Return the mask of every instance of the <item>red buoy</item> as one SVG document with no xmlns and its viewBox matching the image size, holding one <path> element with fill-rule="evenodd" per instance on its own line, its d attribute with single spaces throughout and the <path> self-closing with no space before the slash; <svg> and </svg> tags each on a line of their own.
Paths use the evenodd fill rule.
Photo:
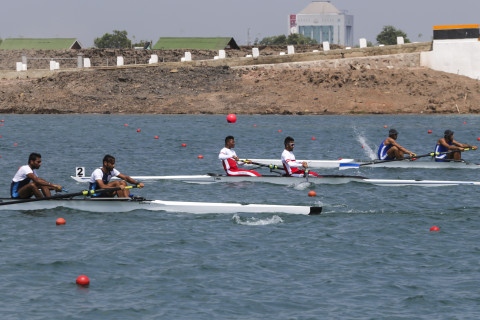
<svg viewBox="0 0 480 320">
<path fill-rule="evenodd" d="M 310 192 L 309 190 L 308 196 L 311 197 L 315 197 L 316 196 L 316 192 L 312 190 Z"/>
<path fill-rule="evenodd" d="M 281 131 L 283 130 L 278 130 L 279 133 L 283 132 Z"/>
<path fill-rule="evenodd" d="M 432 130 L 428 130 L 428 134 L 431 134 L 432 132 Z"/>
<path fill-rule="evenodd" d="M 235 123 L 237 119 L 236 115 L 234 114 L 229 114 L 227 117 L 227 122 L 230 123 Z"/>
<path fill-rule="evenodd" d="M 186 147 L 186 144 L 184 143 L 180 146 L 185 147 Z"/>
<path fill-rule="evenodd" d="M 198 159 L 203 159 L 204 158 L 203 155 L 198 155 Z"/>
<path fill-rule="evenodd" d="M 434 226 L 430 228 L 430 231 L 439 231 L 440 229 L 436 226 Z"/>
<path fill-rule="evenodd" d="M 141 129 L 137 129 L 137 132 L 141 132 Z"/>
<path fill-rule="evenodd" d="M 384 128 L 387 128 L 389 126 L 385 125 L 384 124 Z"/>
<path fill-rule="evenodd" d="M 316 138 L 314 137 L 310 138 L 313 140 L 316 140 Z"/>
<path fill-rule="evenodd" d="M 56 221 L 56 225 L 62 225 L 66 224 L 66 222 L 64 218 L 58 218 Z"/>
<path fill-rule="evenodd" d="M 154 139 L 159 139 L 159 137 L 157 136 L 155 136 Z"/>
<path fill-rule="evenodd" d="M 89 285 L 90 281 L 88 277 L 85 275 L 81 275 L 77 277 L 76 282 L 77 285 L 85 286 Z"/>
<path fill-rule="evenodd" d="M 125 127 L 129 126 L 127 125 L 129 124 L 124 124 Z"/>
</svg>

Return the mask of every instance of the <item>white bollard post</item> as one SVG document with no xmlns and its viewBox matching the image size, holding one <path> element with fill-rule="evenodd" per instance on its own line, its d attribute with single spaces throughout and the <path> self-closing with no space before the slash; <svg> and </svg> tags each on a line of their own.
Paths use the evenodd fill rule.
<svg viewBox="0 0 480 320">
<path fill-rule="evenodd" d="M 294 54 L 295 52 L 294 47 L 293 45 L 289 45 L 288 47 L 287 45 L 287 52 L 290 56 L 290 54 Z"/>
<path fill-rule="evenodd" d="M 397 37 L 397 44 L 399 45 L 403 45 L 404 43 L 404 38 L 402 36 L 398 36 L 400 37 Z"/>
<path fill-rule="evenodd" d="M 185 61 L 192 61 L 192 59 L 191 52 L 185 52 Z"/>
<path fill-rule="evenodd" d="M 149 62 L 150 64 L 154 64 L 158 63 L 158 55 L 154 54 L 152 54 L 150 59 Z"/>
<path fill-rule="evenodd" d="M 285 55 L 285 52 L 280 52 L 279 56 L 280 55 Z"/>
<path fill-rule="evenodd" d="M 323 44 L 323 51 L 328 51 L 330 50 L 330 46 L 328 41 L 324 41 Z"/>
<path fill-rule="evenodd" d="M 50 69 L 51 71 L 55 70 L 56 66 L 56 62 L 52 60 L 50 62 Z"/>
<path fill-rule="evenodd" d="M 90 58 L 84 58 L 84 64 L 83 62 L 84 68 L 89 68 L 91 67 L 91 63 Z"/>
<path fill-rule="evenodd" d="M 117 66 L 123 66 L 124 64 L 124 58 L 122 56 L 118 56 L 117 59 Z"/>
<path fill-rule="evenodd" d="M 23 63 L 21 62 L 16 62 L 16 71 L 19 72 L 19 71 L 23 71 Z"/>
<path fill-rule="evenodd" d="M 214 56 L 214 60 L 217 60 L 221 58 L 218 56 Z"/>
<path fill-rule="evenodd" d="M 367 42 L 366 38 L 360 38 L 359 40 L 360 48 L 366 48 L 367 46 Z"/>
<path fill-rule="evenodd" d="M 259 49 L 257 48 L 252 48 L 252 54 L 253 58 L 255 58 L 259 57 Z"/>
<path fill-rule="evenodd" d="M 219 53 L 218 58 L 220 59 L 224 59 L 226 58 L 226 54 L 225 50 L 219 50 Z"/>
<path fill-rule="evenodd" d="M 55 68 L 56 70 L 60 69 L 60 65 L 59 62 L 55 62 Z"/>
</svg>

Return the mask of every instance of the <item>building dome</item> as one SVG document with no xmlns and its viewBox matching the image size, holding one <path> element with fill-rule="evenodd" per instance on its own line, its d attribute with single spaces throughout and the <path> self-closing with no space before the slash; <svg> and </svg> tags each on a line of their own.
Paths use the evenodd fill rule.
<svg viewBox="0 0 480 320">
<path fill-rule="evenodd" d="M 335 6 L 330 3 L 330 1 L 313 1 L 298 14 L 339 14 L 341 13 Z"/>
</svg>

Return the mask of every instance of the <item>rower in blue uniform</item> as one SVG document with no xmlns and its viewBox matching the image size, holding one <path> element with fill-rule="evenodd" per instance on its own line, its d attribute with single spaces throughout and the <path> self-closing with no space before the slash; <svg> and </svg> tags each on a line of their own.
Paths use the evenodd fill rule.
<svg viewBox="0 0 480 320">
<path fill-rule="evenodd" d="M 13 178 L 11 184 L 11 198 L 18 199 L 29 199 L 33 194 L 36 198 L 51 197 L 51 190 L 59 191 L 63 190 L 61 186 L 47 181 L 38 177 L 36 170 L 40 168 L 42 161 L 41 155 L 37 153 L 30 153 L 28 161 L 28 165 L 21 166 Z"/>
<path fill-rule="evenodd" d="M 444 133 L 444 138 L 438 139 L 435 149 L 435 153 L 442 153 L 435 156 L 435 162 L 459 161 L 461 160 L 461 152 L 466 148 L 471 148 L 475 150 L 478 148 L 475 146 L 460 143 L 454 140 L 454 132 L 450 130 L 446 130 Z"/>
<path fill-rule="evenodd" d="M 95 193 L 92 197 L 112 197 L 116 196 L 121 197 L 129 197 L 130 194 L 128 189 L 125 189 L 127 182 L 137 185 L 139 188 L 143 188 L 144 184 L 137 181 L 130 177 L 119 172 L 115 167 L 115 158 L 110 155 L 105 155 L 103 162 L 103 166 L 94 170 L 90 178 L 90 185 L 89 190 L 93 190 L 111 188 L 121 188 L 117 191 L 107 191 L 99 193 Z M 123 179 L 115 181 L 110 181 L 113 177 L 117 177 Z"/>
<path fill-rule="evenodd" d="M 408 154 L 412 159 L 416 154 L 408 150 L 397 143 L 396 140 L 398 136 L 398 132 L 394 129 L 389 129 L 389 137 L 384 140 L 381 144 L 377 152 L 379 160 L 385 160 L 404 159 L 404 154 Z"/>
</svg>

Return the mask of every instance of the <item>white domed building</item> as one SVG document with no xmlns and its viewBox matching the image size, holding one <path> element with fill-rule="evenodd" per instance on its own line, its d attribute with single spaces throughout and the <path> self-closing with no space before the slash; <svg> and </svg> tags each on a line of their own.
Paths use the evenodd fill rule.
<svg viewBox="0 0 480 320">
<path fill-rule="evenodd" d="M 328 1 L 313 1 L 299 13 L 289 16 L 289 34 L 297 33 L 316 40 L 320 44 L 327 40 L 331 44 L 337 44 L 345 46 L 353 46 L 354 41 L 353 34 L 353 23 L 354 19 L 353 15 L 348 15 L 345 11 L 341 11 Z"/>
</svg>

